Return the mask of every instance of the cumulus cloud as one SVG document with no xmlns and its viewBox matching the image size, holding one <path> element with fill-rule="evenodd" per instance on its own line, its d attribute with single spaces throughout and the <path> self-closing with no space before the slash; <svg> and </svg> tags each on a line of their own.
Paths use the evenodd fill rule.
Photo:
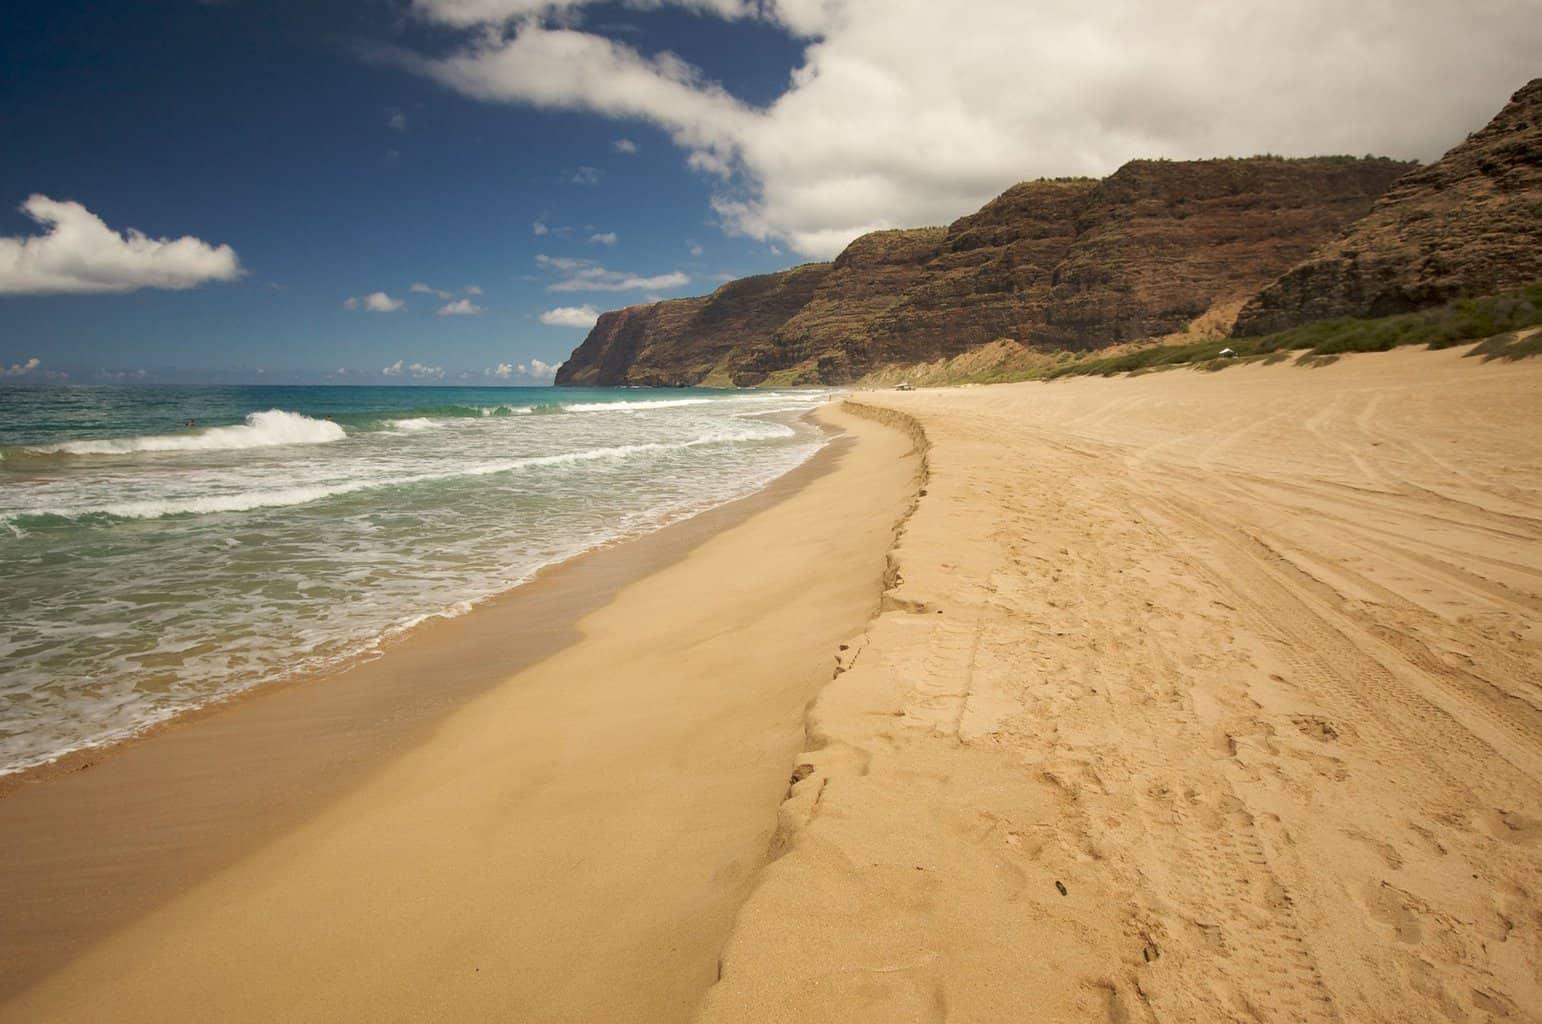
<svg viewBox="0 0 1542 1024">
<path fill-rule="evenodd" d="M 435 315 L 442 316 L 473 316 L 480 315 L 484 312 L 483 308 L 475 304 L 468 298 L 462 298 L 448 303 L 437 310 Z"/>
<path fill-rule="evenodd" d="M 465 287 L 464 291 L 466 295 L 479 296 L 483 294 L 483 290 L 478 285 L 472 284 Z"/>
<path fill-rule="evenodd" d="M 588 304 L 580 306 L 568 306 L 558 307 L 542 312 L 539 318 L 542 323 L 548 325 L 574 328 L 589 329 L 595 325 L 600 312 L 593 306 Z"/>
<path fill-rule="evenodd" d="M 442 300 L 447 300 L 451 297 L 451 293 L 447 291 L 435 288 L 423 282 L 415 282 L 409 287 L 409 292 L 419 294 L 426 294 L 433 295 Z"/>
<path fill-rule="evenodd" d="M 554 292 L 651 290 L 667 290 L 682 287 L 690 282 L 690 276 L 679 271 L 649 276 L 609 269 L 593 261 L 569 257 L 554 257 L 539 253 L 536 257 L 537 265 L 544 270 L 560 274 L 559 279 L 547 285 L 547 290 Z"/>
<path fill-rule="evenodd" d="M 236 252 L 227 244 L 215 246 L 191 236 L 155 239 L 132 227 L 121 234 L 108 227 L 101 218 L 79 203 L 33 194 L 20 206 L 20 211 L 47 230 L 41 235 L 0 238 L 0 294 L 121 293 L 146 288 L 180 290 L 196 287 L 210 281 L 233 281 L 243 274 Z"/>
<path fill-rule="evenodd" d="M 343 308 L 351 311 L 356 310 L 379 313 L 390 313 L 399 311 L 405 308 L 405 300 L 394 298 L 382 291 L 376 291 L 360 297 L 348 297 L 342 304 Z"/>
<path fill-rule="evenodd" d="M 539 359 L 531 359 L 528 365 L 520 364 L 519 370 L 521 374 L 537 382 L 553 380 L 559 364 L 549 363 Z"/>
<path fill-rule="evenodd" d="M 21 363 L 14 363 L 3 371 L 3 376 L 16 377 L 30 375 L 40 367 L 41 363 L 40 359 L 34 356 Z"/>
<path fill-rule="evenodd" d="M 482 370 L 482 377 L 505 381 L 513 379 L 523 383 L 541 384 L 551 382 L 559 365 L 532 358 L 528 363 L 521 362 L 516 365 L 509 362 L 498 362 L 495 367 Z"/>
<path fill-rule="evenodd" d="M 603 232 L 592 234 L 589 239 L 590 243 L 612 246 L 616 245 L 619 239 L 617 233 L 613 232 Z"/>
<path fill-rule="evenodd" d="M 627 155 L 631 155 L 636 154 L 639 150 L 638 144 L 631 139 L 622 137 L 615 140 L 612 147 L 618 152 Z"/>
<path fill-rule="evenodd" d="M 550 229 L 543 221 L 538 220 L 532 223 L 532 234 L 536 236 L 543 236 L 548 234 Z"/>
<path fill-rule="evenodd" d="M 399 358 L 394 363 L 382 368 L 381 374 L 388 377 L 398 377 L 409 376 L 415 379 L 443 379 L 444 371 L 441 367 L 428 365 L 415 361 L 409 364 Z"/>
<path fill-rule="evenodd" d="M 664 129 L 706 179 L 714 211 L 728 231 L 787 243 L 806 255 L 829 256 L 860 232 L 882 227 L 948 222 L 1021 179 L 1070 174 L 1104 175 L 1133 157 L 1191 158 L 1217 155 L 1363 153 L 1432 159 L 1486 121 L 1514 90 L 1534 75 L 1542 28 L 1531 0 L 1492 0 L 1480 10 L 1439 0 L 1344 5 L 1335 0 L 1253 0 L 1177 6 L 1130 0 L 972 0 L 964 17 L 954 5 L 928 0 L 774 0 L 687 4 L 733 17 L 763 16 L 806 45 L 784 91 L 766 107 L 746 104 L 673 53 L 647 54 L 603 36 L 541 20 L 583 6 L 583 0 L 415 0 L 419 13 L 445 24 L 481 27 L 446 57 L 397 56 L 403 64 L 472 98 L 552 109 L 584 110 Z M 1409 68 L 1435 68 L 1447 74 L 1411 74 Z"/>
<path fill-rule="evenodd" d="M 412 0 L 412 11 L 423 19 L 460 27 L 499 22 L 536 15 L 559 14 L 580 8 L 593 0 Z M 645 9 L 668 5 L 727 18 L 738 18 L 751 15 L 756 9 L 749 0 L 624 0 L 624 6 Z"/>
</svg>

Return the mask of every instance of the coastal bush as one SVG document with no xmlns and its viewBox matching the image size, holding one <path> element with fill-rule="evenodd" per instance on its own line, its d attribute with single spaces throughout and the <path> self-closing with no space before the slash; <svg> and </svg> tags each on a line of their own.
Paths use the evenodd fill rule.
<svg viewBox="0 0 1542 1024">
<path fill-rule="evenodd" d="M 1316 322 L 1257 338 L 1223 338 L 1178 345 L 1161 345 L 1050 368 L 1043 375 L 1045 379 L 1077 375 L 1111 375 L 1171 366 L 1200 364 L 1214 370 L 1236 362 L 1260 359 L 1275 363 L 1287 351 L 1301 351 L 1312 357 L 1387 350 L 1400 346 L 1422 344 L 1437 350 L 1484 338 L 1495 339 L 1481 354 L 1489 358 L 1519 358 L 1542 353 L 1542 335 L 1504 340 L 1494 337 L 1542 324 L 1542 282 L 1535 282 L 1522 290 L 1489 297 L 1457 300 L 1440 307 L 1375 319 L 1343 318 Z M 1236 355 L 1224 360 L 1219 353 L 1229 347 Z"/>
</svg>

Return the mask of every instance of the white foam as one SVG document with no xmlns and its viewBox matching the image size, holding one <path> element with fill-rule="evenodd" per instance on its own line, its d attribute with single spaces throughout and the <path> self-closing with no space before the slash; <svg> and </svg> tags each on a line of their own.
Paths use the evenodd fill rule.
<svg viewBox="0 0 1542 1024">
<path fill-rule="evenodd" d="M 715 403 L 724 400 L 713 398 L 686 398 L 680 399 L 586 403 L 564 404 L 560 407 L 569 412 L 630 412 L 649 409 L 699 405 Z"/>
<path fill-rule="evenodd" d="M 342 427 L 331 421 L 314 419 L 300 414 L 277 409 L 248 414 L 245 424 L 211 428 L 180 434 L 152 435 L 114 439 L 73 441 L 28 449 L 33 452 L 78 455 L 117 455 L 147 452 L 167 452 L 233 450 L 297 444 L 316 444 L 342 440 L 346 435 Z"/>
<path fill-rule="evenodd" d="M 710 436 L 677 443 L 648 443 L 605 447 L 558 454 L 469 463 L 451 471 L 362 478 L 326 484 L 239 491 L 193 497 L 118 502 L 78 508 L 46 507 L 12 512 L 3 517 L 9 527 L 14 518 L 50 516 L 71 519 L 102 515 L 126 519 L 151 519 L 176 515 L 226 513 L 298 505 L 366 490 L 467 477 L 477 477 L 541 467 L 570 465 L 605 459 L 616 459 L 653 451 L 677 450 L 721 442 L 729 438 Z"/>
<path fill-rule="evenodd" d="M 418 431 L 432 429 L 442 426 L 441 422 L 430 418 L 422 417 L 399 419 L 389 421 L 393 428 L 403 431 Z"/>
</svg>

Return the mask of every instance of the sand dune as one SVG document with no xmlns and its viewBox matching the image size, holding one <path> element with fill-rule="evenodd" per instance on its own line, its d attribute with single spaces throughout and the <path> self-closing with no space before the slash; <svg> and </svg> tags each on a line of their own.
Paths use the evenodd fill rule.
<svg viewBox="0 0 1542 1024">
<path fill-rule="evenodd" d="M 844 668 L 810 713 L 811 744 L 782 817 L 781 853 L 742 912 L 701 1021 L 1416 1021 L 1540 1019 L 1542 949 L 1542 363 L 1486 364 L 1458 353 L 1398 352 L 1345 358 L 1330 367 L 1240 366 L 1215 375 L 1184 370 L 1135 378 L 857 396 L 860 402 L 915 418 L 930 441 L 928 485 L 899 543 L 885 612 L 843 652 Z"/>
</svg>

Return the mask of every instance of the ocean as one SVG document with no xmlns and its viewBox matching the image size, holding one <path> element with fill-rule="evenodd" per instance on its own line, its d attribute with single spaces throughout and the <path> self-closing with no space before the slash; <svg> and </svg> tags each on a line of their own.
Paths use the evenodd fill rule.
<svg viewBox="0 0 1542 1024">
<path fill-rule="evenodd" d="M 821 432 L 801 419 L 826 393 L 428 387 L 72 387 L 0 389 L 0 774 L 26 769 L 77 749 L 119 739 L 178 713 L 260 684 L 373 656 L 392 638 L 433 616 L 453 616 L 566 558 L 749 494 L 808 459 L 823 442 Z"/>
</svg>

